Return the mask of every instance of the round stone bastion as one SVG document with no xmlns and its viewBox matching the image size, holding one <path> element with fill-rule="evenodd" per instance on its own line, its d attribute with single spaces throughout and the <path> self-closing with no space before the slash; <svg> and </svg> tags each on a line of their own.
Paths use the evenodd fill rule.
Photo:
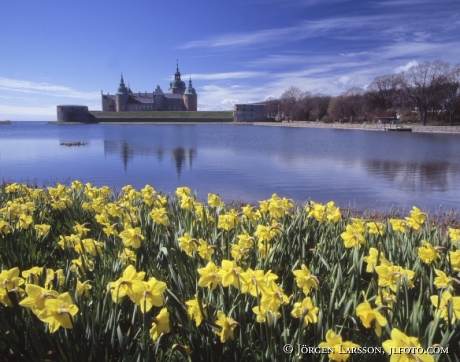
<svg viewBox="0 0 460 362">
<path fill-rule="evenodd" d="M 87 106 L 75 105 L 57 105 L 57 122 L 90 122 L 90 116 L 89 111 Z"/>
</svg>

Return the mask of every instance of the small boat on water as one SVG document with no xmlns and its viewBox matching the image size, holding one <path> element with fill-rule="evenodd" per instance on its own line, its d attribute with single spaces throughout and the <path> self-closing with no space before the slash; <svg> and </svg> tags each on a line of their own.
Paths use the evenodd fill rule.
<svg viewBox="0 0 460 362">
<path fill-rule="evenodd" d="M 10 120 L 6 120 L 4 121 L 0 121 L 0 124 L 11 124 L 11 121 Z"/>
</svg>

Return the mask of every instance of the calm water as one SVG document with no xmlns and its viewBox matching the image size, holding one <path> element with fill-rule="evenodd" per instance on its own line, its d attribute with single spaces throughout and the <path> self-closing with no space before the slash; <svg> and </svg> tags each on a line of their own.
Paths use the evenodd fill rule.
<svg viewBox="0 0 460 362">
<path fill-rule="evenodd" d="M 36 181 L 40 183 L 63 182 L 76 179 L 99 186 L 107 185 L 119 187 L 130 184 L 140 189 L 148 183 L 160 191 L 172 192 L 179 186 L 187 186 L 198 191 L 199 199 L 205 199 L 208 192 L 218 193 L 225 201 L 236 200 L 252 202 L 268 198 L 274 193 L 302 203 L 309 198 L 318 202 L 335 201 L 338 205 L 389 211 L 392 206 L 410 208 L 415 205 L 433 210 L 440 207 L 460 209 L 460 135 L 401 133 L 255 126 L 247 125 L 50 125 L 43 122 L 14 122 L 10 125 L 0 125 L 0 179 L 19 181 Z M 82 147 L 60 146 L 60 142 L 83 141 L 89 144 Z"/>
</svg>

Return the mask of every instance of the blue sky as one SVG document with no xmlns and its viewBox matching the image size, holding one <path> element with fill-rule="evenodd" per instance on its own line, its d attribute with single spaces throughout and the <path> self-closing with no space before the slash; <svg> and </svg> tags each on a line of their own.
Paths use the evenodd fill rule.
<svg viewBox="0 0 460 362">
<path fill-rule="evenodd" d="M 441 59 L 452 64 L 460 63 L 460 0 L 385 0 L 379 1 L 317 0 L 236 0 L 232 1 L 208 0 L 183 1 L 111 0 L 0 0 L 0 120 L 55 120 L 57 104 L 81 104 L 95 110 L 101 110 L 100 91 L 115 93 L 118 87 L 121 71 L 134 92 L 153 91 L 158 84 L 166 92 L 173 77 L 177 58 L 184 81 L 191 75 L 201 110 L 228 110 L 236 103 L 261 101 L 270 96 L 278 97 L 292 85 L 302 90 L 337 95 L 353 86 L 366 87 L 376 76 L 397 72 L 423 61 Z"/>
</svg>

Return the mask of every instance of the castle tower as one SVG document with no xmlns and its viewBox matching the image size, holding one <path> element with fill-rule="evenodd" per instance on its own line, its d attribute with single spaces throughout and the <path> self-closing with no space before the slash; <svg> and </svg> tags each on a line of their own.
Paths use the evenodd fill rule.
<svg viewBox="0 0 460 362">
<path fill-rule="evenodd" d="M 185 84 L 186 83 L 181 80 L 181 74 L 178 68 L 178 62 L 176 66 L 176 71 L 174 75 L 175 76 L 174 80 L 170 83 L 169 93 L 172 94 L 184 94 L 186 88 Z"/>
<path fill-rule="evenodd" d="M 185 91 L 183 95 L 184 104 L 186 112 L 187 111 L 197 111 L 197 95 L 195 90 L 192 86 L 192 81 L 190 76 L 189 84 Z"/>
<path fill-rule="evenodd" d="M 129 97 L 129 93 L 124 83 L 123 75 L 121 73 L 121 79 L 119 87 L 115 97 L 116 108 L 116 112 L 125 111 L 127 111 L 126 105 Z"/>
</svg>

